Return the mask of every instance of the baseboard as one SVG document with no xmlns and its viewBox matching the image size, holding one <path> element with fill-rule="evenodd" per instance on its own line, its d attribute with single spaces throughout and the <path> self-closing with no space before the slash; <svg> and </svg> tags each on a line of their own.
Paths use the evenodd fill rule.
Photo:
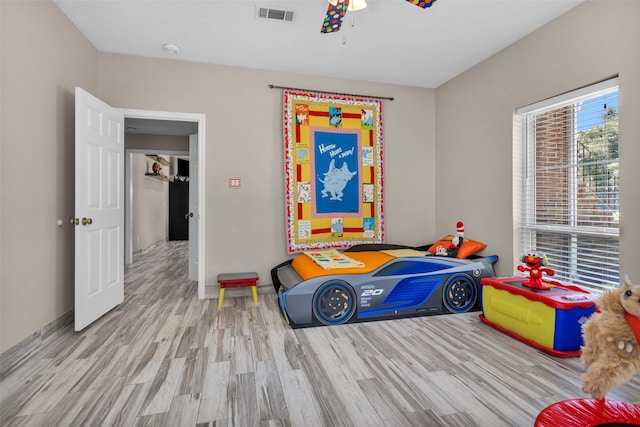
<svg viewBox="0 0 640 427">
<path fill-rule="evenodd" d="M 7 374 L 19 366 L 35 351 L 41 347 L 43 341 L 64 329 L 68 326 L 72 324 L 74 319 L 73 310 L 72 310 L 46 325 L 31 335 L 9 349 L 0 355 L 0 380 L 3 380 Z"/>
<path fill-rule="evenodd" d="M 273 292 L 273 288 L 274 288 L 272 283 L 261 283 L 257 284 L 257 289 L 259 294 L 264 293 L 269 293 Z"/>
</svg>

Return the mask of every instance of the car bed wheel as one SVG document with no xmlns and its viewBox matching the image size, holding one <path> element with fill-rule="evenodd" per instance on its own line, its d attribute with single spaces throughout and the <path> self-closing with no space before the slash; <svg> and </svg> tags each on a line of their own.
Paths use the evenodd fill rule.
<svg viewBox="0 0 640 427">
<path fill-rule="evenodd" d="M 334 325 L 346 323 L 353 316 L 356 306 L 356 298 L 355 293 L 350 285 L 342 281 L 335 280 L 327 282 L 320 287 L 316 292 L 313 299 L 313 312 L 316 319 L 323 324 L 328 325 Z"/>
<path fill-rule="evenodd" d="M 453 313 L 461 313 L 469 311 L 475 304 L 477 300 L 477 291 L 475 281 L 470 277 L 464 274 L 455 274 L 448 279 L 443 288 L 443 303 L 448 310 Z"/>
</svg>

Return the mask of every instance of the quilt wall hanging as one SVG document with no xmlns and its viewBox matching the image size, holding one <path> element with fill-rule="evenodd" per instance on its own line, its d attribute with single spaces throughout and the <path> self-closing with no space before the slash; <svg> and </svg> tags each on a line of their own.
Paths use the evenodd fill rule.
<svg viewBox="0 0 640 427">
<path fill-rule="evenodd" d="M 289 254 L 311 250 L 334 248 L 339 249 L 362 243 L 384 243 L 383 164 L 383 105 L 381 99 L 297 90 L 283 90 L 283 120 L 286 229 L 287 249 Z"/>
</svg>

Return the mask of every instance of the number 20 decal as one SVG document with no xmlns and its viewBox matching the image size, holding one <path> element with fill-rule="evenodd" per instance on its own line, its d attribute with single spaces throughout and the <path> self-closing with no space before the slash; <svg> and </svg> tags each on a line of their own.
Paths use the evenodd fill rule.
<svg viewBox="0 0 640 427">
<path fill-rule="evenodd" d="M 383 293 L 383 289 L 367 289 L 362 292 L 362 297 L 373 296 L 381 295 Z"/>
</svg>

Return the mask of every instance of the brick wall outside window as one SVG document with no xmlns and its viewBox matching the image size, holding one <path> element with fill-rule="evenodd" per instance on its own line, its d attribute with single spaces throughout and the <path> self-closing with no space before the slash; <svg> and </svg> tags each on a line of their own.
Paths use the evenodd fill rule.
<svg viewBox="0 0 640 427">
<path fill-rule="evenodd" d="M 568 152 L 572 133 L 571 128 L 571 107 L 566 107 L 536 116 L 535 129 L 536 153 L 536 179 L 537 223 L 566 224 L 568 223 L 569 171 L 566 166 L 569 162 Z"/>
<path fill-rule="evenodd" d="M 573 107 L 569 106 L 538 115 L 536 119 L 535 131 L 536 145 L 536 181 L 537 224 L 555 224 L 570 225 L 569 215 L 570 183 L 570 174 L 574 173 L 573 168 L 569 166 L 572 162 L 568 151 L 572 149 L 573 125 Z M 614 217 L 611 211 L 602 210 L 599 206 L 599 199 L 594 189 L 582 179 L 578 177 L 575 188 L 577 204 L 576 221 L 579 226 L 613 226 Z"/>
</svg>

